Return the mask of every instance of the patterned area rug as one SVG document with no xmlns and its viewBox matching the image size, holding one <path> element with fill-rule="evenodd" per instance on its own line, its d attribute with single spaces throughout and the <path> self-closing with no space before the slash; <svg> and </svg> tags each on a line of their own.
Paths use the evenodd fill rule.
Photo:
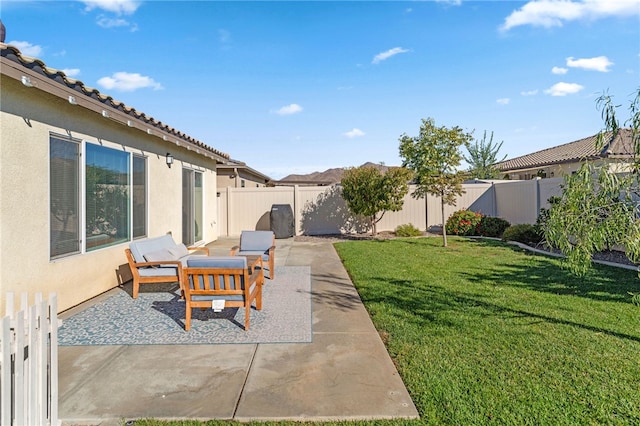
<svg viewBox="0 0 640 426">
<path fill-rule="evenodd" d="M 252 307 L 249 331 L 244 331 L 244 308 L 227 308 L 217 314 L 211 310 L 192 309 L 191 330 L 184 331 L 185 303 L 181 299 L 177 284 L 142 285 L 138 299 L 132 299 L 130 292 L 123 289 L 107 299 L 65 320 L 59 331 L 59 346 L 91 345 L 161 345 L 287 343 L 312 342 L 311 293 L 310 270 L 308 266 L 296 267 L 276 267 L 275 280 L 266 279 L 263 288 L 263 309 L 259 311 Z"/>
</svg>

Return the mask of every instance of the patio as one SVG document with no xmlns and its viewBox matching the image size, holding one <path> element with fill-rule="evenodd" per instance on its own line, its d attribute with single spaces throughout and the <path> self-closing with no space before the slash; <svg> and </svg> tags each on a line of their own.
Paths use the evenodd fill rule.
<svg viewBox="0 0 640 426">
<path fill-rule="evenodd" d="M 183 345 L 60 346 L 59 403 L 60 417 L 65 425 L 80 424 L 120 425 L 122 421 L 143 418 L 181 419 L 288 420 L 326 420 L 418 418 L 417 411 L 358 295 L 331 244 L 327 242 L 294 242 L 293 238 L 276 240 L 276 266 L 310 266 L 312 298 L 312 343 L 298 343 Z M 223 238 L 209 245 L 211 255 L 227 255 L 230 247 L 237 243 L 237 238 Z M 66 312 L 63 319 L 88 306 L 84 305 Z M 108 293 L 91 302 L 107 297 Z"/>
</svg>

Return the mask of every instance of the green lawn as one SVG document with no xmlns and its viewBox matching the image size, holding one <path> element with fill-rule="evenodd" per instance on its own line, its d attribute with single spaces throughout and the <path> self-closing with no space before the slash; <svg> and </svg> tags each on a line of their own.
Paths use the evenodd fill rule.
<svg viewBox="0 0 640 426">
<path fill-rule="evenodd" d="M 632 304 L 628 292 L 638 292 L 640 281 L 635 271 L 598 266 L 585 277 L 575 277 L 565 270 L 558 259 L 530 254 L 516 247 L 489 240 L 449 239 L 449 247 L 443 248 L 439 238 L 336 243 L 336 248 L 386 345 L 425 423 L 461 425 L 486 423 L 548 425 L 603 424 L 640 424 L 640 308 Z"/>
<path fill-rule="evenodd" d="M 634 271 L 598 266 L 580 279 L 561 267 L 559 259 L 530 254 L 516 247 L 491 240 L 449 239 L 449 247 L 443 249 L 440 237 L 375 241 L 356 241 L 337 243 L 336 247 L 422 417 L 417 421 L 332 422 L 324 425 L 465 425 L 488 424 L 526 425 L 593 425 L 640 424 L 640 308 L 632 304 L 629 292 L 640 292 L 640 280 Z M 140 425 L 194 425 L 203 423 L 140 421 Z M 290 425 L 294 422 L 282 422 L 263 425 Z M 208 425 L 227 424 L 221 421 L 211 421 Z"/>
</svg>

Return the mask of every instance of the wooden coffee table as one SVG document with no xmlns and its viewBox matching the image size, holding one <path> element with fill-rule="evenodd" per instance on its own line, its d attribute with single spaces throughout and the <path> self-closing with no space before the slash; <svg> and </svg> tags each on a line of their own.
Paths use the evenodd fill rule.
<svg viewBox="0 0 640 426">
<path fill-rule="evenodd" d="M 250 274 L 252 274 L 255 269 L 259 267 L 262 271 L 263 269 L 263 265 L 262 256 L 260 255 L 245 255 L 243 256 L 247 259 L 247 263 L 249 275 Z"/>
</svg>

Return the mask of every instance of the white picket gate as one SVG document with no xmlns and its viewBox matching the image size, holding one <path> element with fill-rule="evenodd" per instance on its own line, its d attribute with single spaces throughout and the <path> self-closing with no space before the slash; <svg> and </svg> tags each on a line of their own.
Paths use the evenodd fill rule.
<svg viewBox="0 0 640 426">
<path fill-rule="evenodd" d="M 56 426 L 60 424 L 58 417 L 58 346 L 57 339 L 58 325 L 57 312 L 57 299 L 55 294 L 50 295 L 49 300 L 44 300 L 41 293 L 35 294 L 35 303 L 28 307 L 28 294 L 22 293 L 20 303 L 20 310 L 16 312 L 15 305 L 16 301 L 13 293 L 8 293 L 6 303 L 6 316 L 1 319 L 0 352 L 0 425 L 15 426 L 25 425 L 30 426 L 43 425 Z"/>
</svg>

